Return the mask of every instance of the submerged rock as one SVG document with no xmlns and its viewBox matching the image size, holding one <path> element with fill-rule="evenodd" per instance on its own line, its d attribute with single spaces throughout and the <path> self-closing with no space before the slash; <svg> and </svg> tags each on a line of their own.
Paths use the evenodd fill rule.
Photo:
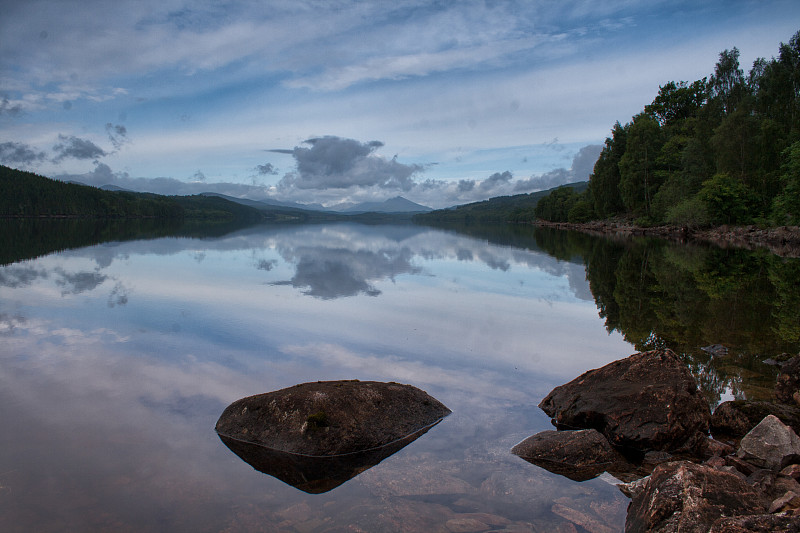
<svg viewBox="0 0 800 533">
<path fill-rule="evenodd" d="M 410 385 L 352 380 L 307 383 L 238 400 L 227 407 L 217 421 L 216 430 L 222 441 L 235 453 L 258 470 L 274 476 L 307 492 L 324 492 L 344 482 L 394 453 L 417 438 L 450 413 L 449 409 L 425 392 Z"/>
<path fill-rule="evenodd" d="M 659 532 L 706 533 L 719 518 L 725 517 L 762 514 L 766 512 L 766 503 L 763 498 L 755 489 L 733 474 L 685 461 L 677 461 L 657 466 L 640 491 L 636 493 L 628 509 L 625 533 Z"/>
<path fill-rule="evenodd" d="M 566 429 L 593 428 L 604 434 L 613 445 L 645 452 L 651 450 L 676 451 L 692 451 L 701 446 L 708 431 L 711 414 L 707 403 L 698 390 L 695 380 L 678 356 L 668 349 L 638 353 L 583 374 L 569 383 L 556 388 L 538 405 L 553 419 L 557 427 Z"/>
<path fill-rule="evenodd" d="M 609 443 L 605 437 L 594 429 L 570 431 L 543 431 L 524 440 L 512 448 L 512 453 L 533 464 L 555 473 L 576 481 L 582 481 L 594 478 L 608 470 L 613 470 L 615 465 L 624 464 L 625 460 Z"/>
<path fill-rule="evenodd" d="M 794 431 L 783 423 L 776 417 L 772 415 L 768 415 L 740 441 L 737 456 L 755 465 L 777 471 L 791 464 L 800 462 L 800 439 Z"/>
</svg>

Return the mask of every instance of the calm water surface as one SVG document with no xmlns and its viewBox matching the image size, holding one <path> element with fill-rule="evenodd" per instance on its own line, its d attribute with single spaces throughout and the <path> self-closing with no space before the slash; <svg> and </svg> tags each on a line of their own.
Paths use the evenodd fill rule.
<svg viewBox="0 0 800 533">
<path fill-rule="evenodd" d="M 753 287 L 731 286 L 743 273 L 704 274 L 710 254 L 725 253 L 706 249 L 676 249 L 650 243 L 622 244 L 553 232 L 520 235 L 466 234 L 420 227 L 336 224 L 250 228 L 214 238 L 164 238 L 105 243 L 0 266 L 0 531 L 559 531 L 621 531 L 628 502 L 608 475 L 578 484 L 527 463 L 508 452 L 516 442 L 552 426 L 536 405 L 554 387 L 586 371 L 655 344 L 669 343 L 682 353 L 714 401 L 766 391 L 760 359 L 780 350 L 797 350 L 795 262 L 755 254 L 761 274 L 743 276 L 770 293 L 754 303 L 739 294 L 753 295 Z M 223 445 L 213 428 L 224 407 L 238 398 L 310 381 L 336 379 L 395 381 L 421 387 L 449 407 L 454 413 L 408 446 L 330 492 L 312 496 L 251 468 Z M 758 316 L 761 342 L 752 341 L 741 319 L 733 334 L 714 316 L 715 305 L 730 309 L 732 296 L 743 313 Z M 730 358 L 715 363 L 698 348 L 717 341 L 731 347 Z M 692 311 L 683 327 L 678 316 Z M 715 269 L 726 263 L 714 255 Z"/>
</svg>

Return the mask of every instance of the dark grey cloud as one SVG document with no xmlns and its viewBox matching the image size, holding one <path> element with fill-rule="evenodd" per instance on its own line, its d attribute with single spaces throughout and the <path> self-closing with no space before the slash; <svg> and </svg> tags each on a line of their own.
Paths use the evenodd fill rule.
<svg viewBox="0 0 800 533">
<path fill-rule="evenodd" d="M 130 141 L 127 136 L 127 128 L 123 125 L 115 125 L 111 123 L 106 123 L 105 129 L 109 139 L 115 150 L 119 150 L 123 145 Z"/>
<path fill-rule="evenodd" d="M 14 164 L 29 165 L 33 163 L 42 161 L 46 158 L 46 154 L 31 147 L 25 144 L 17 142 L 5 142 L 0 144 L 0 162 L 8 164 Z"/>
<path fill-rule="evenodd" d="M 291 152 L 296 162 L 297 170 L 284 176 L 277 185 L 283 189 L 346 189 L 351 187 L 364 188 L 375 186 L 386 189 L 411 190 L 415 184 L 412 177 L 424 169 L 419 165 L 407 165 L 398 162 L 395 157 L 390 160 L 374 155 L 375 151 L 384 145 L 379 141 L 361 142 L 356 140 L 330 136 L 305 140 L 306 146 L 295 147 Z"/>
<path fill-rule="evenodd" d="M 109 295 L 107 302 L 108 307 L 112 308 L 118 306 L 126 305 L 129 300 L 129 291 L 121 282 L 117 282 Z"/>
<path fill-rule="evenodd" d="M 262 176 L 269 175 L 277 175 L 278 171 L 271 163 L 265 163 L 264 165 L 256 165 L 255 170 L 258 174 Z"/>
<path fill-rule="evenodd" d="M 594 165 L 602 149 L 602 145 L 588 145 L 581 148 L 573 158 L 571 167 L 570 169 L 558 168 L 537 176 L 531 176 L 530 178 L 516 181 L 514 187 L 514 192 L 524 192 L 547 189 L 559 186 L 565 184 L 588 180 L 589 177 L 593 170 Z"/>
<path fill-rule="evenodd" d="M 475 189 L 476 181 L 474 180 L 462 179 L 458 181 L 457 189 L 459 193 L 463 193 L 470 192 Z"/>
<path fill-rule="evenodd" d="M 69 273 L 57 269 L 57 273 L 61 276 L 60 279 L 56 280 L 56 284 L 66 288 L 62 291 L 62 295 L 71 294 L 79 294 L 84 292 L 93 290 L 107 280 L 109 277 L 96 271 L 92 272 L 85 272 Z"/>
<path fill-rule="evenodd" d="M 570 170 L 563 168 L 558 168 L 538 176 L 533 176 L 527 179 L 516 181 L 514 189 L 517 192 L 524 192 L 538 190 L 547 189 L 570 182 L 573 176 Z"/>
<path fill-rule="evenodd" d="M 583 181 L 587 180 L 593 171 L 594 165 L 598 158 L 602 150 L 603 146 L 598 144 L 599 145 L 587 145 L 580 149 L 573 159 L 571 170 L 576 181 Z"/>
<path fill-rule="evenodd" d="M 297 261 L 296 272 L 292 279 L 287 281 L 274 282 L 273 285 L 290 285 L 296 288 L 303 289 L 305 294 L 322 299 L 331 299 L 356 295 L 361 293 L 371 296 L 382 294 L 371 282 L 387 278 L 392 279 L 399 274 L 420 272 L 419 268 L 410 263 L 414 255 L 407 247 L 383 247 L 378 250 L 365 249 L 362 245 L 356 245 L 352 248 L 333 248 L 323 245 L 317 246 L 300 246 L 290 249 L 281 249 L 281 254 L 288 260 Z"/>
<path fill-rule="evenodd" d="M 26 266 L 10 265 L 12 266 L 0 267 L 0 286 L 15 288 L 25 287 L 30 285 L 35 281 L 41 278 L 48 278 L 48 273 L 44 270 L 39 270 Z"/>
<path fill-rule="evenodd" d="M 505 171 L 501 173 L 498 172 L 493 174 L 481 182 L 479 187 L 481 191 L 491 191 L 499 187 L 505 186 L 512 180 L 513 176 L 510 171 Z"/>
<path fill-rule="evenodd" d="M 18 103 L 14 104 L 11 103 L 8 97 L 4 96 L 0 102 L 0 116 L 5 115 L 9 116 L 14 117 L 18 116 L 22 114 L 22 105 Z"/>
<path fill-rule="evenodd" d="M 0 336 L 8 336 L 13 335 L 17 326 L 25 323 L 26 321 L 25 317 L 18 315 L 10 315 L 6 313 L 0 313 Z"/>
<path fill-rule="evenodd" d="M 108 154 L 107 152 L 88 139 L 82 139 L 75 136 L 66 136 L 59 133 L 59 139 L 60 143 L 54 146 L 53 149 L 56 155 L 52 161 L 59 162 L 67 158 L 86 160 L 90 159 L 95 160 Z"/>
</svg>

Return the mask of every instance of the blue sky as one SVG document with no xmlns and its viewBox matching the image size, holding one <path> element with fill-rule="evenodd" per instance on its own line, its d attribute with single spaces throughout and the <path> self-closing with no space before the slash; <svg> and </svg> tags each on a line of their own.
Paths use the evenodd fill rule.
<svg viewBox="0 0 800 533">
<path fill-rule="evenodd" d="M 211 190 L 239 196 L 331 204 L 384 199 L 399 195 L 435 208 L 586 179 L 599 148 L 615 121 L 626 122 L 656 96 L 659 86 L 671 80 L 691 81 L 710 75 L 721 51 L 737 46 L 746 72 L 756 57 L 773 57 L 800 27 L 800 5 L 795 1 L 461 1 L 344 1 L 29 0 L 0 2 L 0 163 L 97 185 L 111 183 L 132 189 L 181 194 Z"/>
</svg>

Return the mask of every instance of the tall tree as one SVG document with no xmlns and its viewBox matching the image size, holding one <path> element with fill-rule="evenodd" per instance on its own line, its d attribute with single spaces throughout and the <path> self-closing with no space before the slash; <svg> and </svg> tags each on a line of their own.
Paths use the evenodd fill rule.
<svg viewBox="0 0 800 533">
<path fill-rule="evenodd" d="M 719 103 L 723 115 L 727 115 L 733 112 L 737 105 L 744 95 L 746 88 L 744 74 L 739 65 L 739 50 L 735 47 L 731 50 L 726 50 L 720 53 L 718 62 L 715 67 L 715 71 L 710 80 L 709 85 L 711 96 Z"/>
<path fill-rule="evenodd" d="M 661 126 L 670 126 L 678 122 L 694 116 L 705 102 L 707 94 L 707 86 L 706 77 L 689 84 L 684 81 L 676 83 L 672 80 L 659 88 L 659 93 L 652 103 L 646 106 L 644 110 L 658 121 Z"/>
<path fill-rule="evenodd" d="M 604 218 L 616 215 L 624 210 L 624 206 L 619 188 L 620 177 L 619 162 L 625 152 L 627 139 L 627 124 L 624 128 L 618 121 L 612 129 L 612 136 L 605 140 L 605 145 L 593 169 L 593 173 L 590 177 L 590 190 L 595 212 L 599 217 Z"/>
<path fill-rule="evenodd" d="M 663 144 L 661 128 L 656 120 L 647 113 L 640 113 L 634 117 L 627 135 L 626 150 L 619 163 L 620 177 L 620 182 L 619 186 L 622 199 L 627 210 L 635 215 L 651 216 L 652 200 L 663 180 L 657 172 L 657 160 Z"/>
</svg>

